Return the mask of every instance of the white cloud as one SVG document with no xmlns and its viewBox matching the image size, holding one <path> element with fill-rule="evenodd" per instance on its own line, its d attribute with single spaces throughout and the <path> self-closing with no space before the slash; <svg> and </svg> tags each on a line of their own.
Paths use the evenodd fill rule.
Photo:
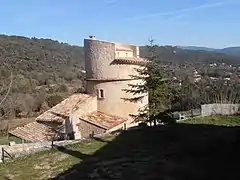
<svg viewBox="0 0 240 180">
<path fill-rule="evenodd" d="M 208 9 L 217 7 L 222 6 L 227 3 L 229 2 L 227 1 L 220 1 L 222 2 L 218 2 L 205 4 L 200 5 L 188 8 L 181 9 L 179 10 L 166 12 L 160 13 L 156 13 L 148 14 L 127 18 L 127 20 L 132 20 L 147 19 L 156 17 L 165 16 L 174 16 L 170 19 L 174 18 L 178 19 L 186 15 L 186 13 L 193 12 L 200 10 Z"/>
</svg>

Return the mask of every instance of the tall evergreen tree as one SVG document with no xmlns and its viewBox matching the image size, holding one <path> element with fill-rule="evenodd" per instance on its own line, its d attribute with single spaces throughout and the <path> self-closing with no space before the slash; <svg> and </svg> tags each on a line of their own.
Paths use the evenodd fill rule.
<svg viewBox="0 0 240 180">
<path fill-rule="evenodd" d="M 139 115 L 132 115 L 136 121 L 153 122 L 155 126 L 159 122 L 168 123 L 173 122 L 172 116 L 170 115 L 171 109 L 171 103 L 177 96 L 177 90 L 170 87 L 168 78 L 164 74 L 163 68 L 157 63 L 156 52 L 157 45 L 154 44 L 154 40 L 150 39 L 150 45 L 147 46 L 149 54 L 148 58 L 146 56 L 147 61 L 141 64 L 140 68 L 136 69 L 139 75 L 135 76 L 131 76 L 135 79 L 141 79 L 143 83 L 141 84 L 129 84 L 129 88 L 124 90 L 126 93 L 130 93 L 134 95 L 134 98 L 127 99 L 127 100 L 136 102 L 141 100 L 144 96 L 144 94 L 148 93 L 149 101 L 148 105 L 139 110 Z"/>
</svg>

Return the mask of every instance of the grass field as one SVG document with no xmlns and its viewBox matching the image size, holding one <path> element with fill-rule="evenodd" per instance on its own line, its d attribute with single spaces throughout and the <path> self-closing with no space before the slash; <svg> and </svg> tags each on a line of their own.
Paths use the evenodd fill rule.
<svg viewBox="0 0 240 180">
<path fill-rule="evenodd" d="M 35 154 L 28 157 L 22 158 L 9 163 L 0 165 L 0 179 L 32 180 L 33 179 L 110 179 L 124 179 L 148 180 L 146 179 L 174 180 L 225 179 L 238 179 L 239 163 L 239 147 L 240 117 L 213 117 L 209 118 L 188 120 L 184 122 L 172 126 L 152 127 L 129 131 L 123 133 L 117 136 L 109 136 L 86 143 L 81 143 Z"/>
<path fill-rule="evenodd" d="M 10 137 L 4 136 L 0 136 L 0 145 L 6 145 L 10 143 L 10 141 L 14 141 L 16 143 L 22 143 L 21 139 L 17 138 L 18 137 L 8 136 Z"/>
<path fill-rule="evenodd" d="M 228 116 L 224 117 L 218 116 L 211 116 L 213 117 L 197 118 L 191 119 L 183 121 L 182 123 L 193 124 L 205 124 L 221 126 L 240 126 L 240 116 Z"/>
</svg>

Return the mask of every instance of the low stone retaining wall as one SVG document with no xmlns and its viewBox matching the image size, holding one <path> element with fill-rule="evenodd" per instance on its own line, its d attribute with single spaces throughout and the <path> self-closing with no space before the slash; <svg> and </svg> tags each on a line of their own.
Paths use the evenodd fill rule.
<svg viewBox="0 0 240 180">
<path fill-rule="evenodd" d="M 201 106 L 201 113 L 203 117 L 214 115 L 233 115 L 239 112 L 240 108 L 240 104 L 206 104 Z"/>
<path fill-rule="evenodd" d="M 0 162 L 2 162 L 3 154 L 2 150 L 7 151 L 4 153 L 6 156 L 6 161 L 9 160 L 7 153 L 13 157 L 14 158 L 25 156 L 38 152 L 42 151 L 49 150 L 52 148 L 52 143 L 51 141 L 47 141 L 45 142 L 27 143 L 22 144 L 6 145 L 0 145 Z M 64 146 L 81 142 L 87 142 L 93 139 L 89 138 L 87 139 L 73 140 L 55 141 L 53 143 L 54 146 Z M 102 137 L 105 135 L 106 137 L 106 134 L 102 135 L 95 135 L 95 137 Z"/>
<path fill-rule="evenodd" d="M 2 160 L 3 153 L 2 151 L 3 149 L 13 157 L 19 157 L 28 155 L 33 153 L 42 151 L 51 149 L 52 147 L 52 142 L 39 142 L 35 143 L 32 143 L 16 144 L 9 146 L 11 145 L 1 145 L 0 148 L 1 158 Z M 81 140 L 69 140 L 65 141 L 55 141 L 53 144 L 56 146 L 63 146 L 71 144 L 75 144 L 76 143 L 81 142 Z"/>
</svg>

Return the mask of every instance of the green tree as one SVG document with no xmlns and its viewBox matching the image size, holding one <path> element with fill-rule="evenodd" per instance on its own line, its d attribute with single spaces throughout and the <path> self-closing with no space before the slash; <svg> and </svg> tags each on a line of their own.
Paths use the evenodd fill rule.
<svg viewBox="0 0 240 180">
<path fill-rule="evenodd" d="M 177 99 L 177 89 L 170 86 L 170 80 L 166 76 L 163 69 L 157 61 L 157 57 L 155 55 L 156 49 L 158 46 L 154 44 L 154 40 L 150 40 L 150 45 L 147 46 L 148 48 L 149 55 L 146 57 L 147 61 L 141 64 L 140 68 L 136 69 L 139 75 L 131 76 L 135 79 L 140 79 L 144 82 L 141 84 L 129 84 L 129 88 L 123 90 L 127 93 L 133 94 L 134 98 L 125 99 L 134 102 L 144 99 L 144 94 L 148 93 L 149 101 L 148 105 L 139 110 L 139 115 L 132 115 L 136 121 L 153 122 L 156 126 L 157 122 L 170 123 L 174 122 L 171 113 L 172 106 L 172 102 Z"/>
</svg>

